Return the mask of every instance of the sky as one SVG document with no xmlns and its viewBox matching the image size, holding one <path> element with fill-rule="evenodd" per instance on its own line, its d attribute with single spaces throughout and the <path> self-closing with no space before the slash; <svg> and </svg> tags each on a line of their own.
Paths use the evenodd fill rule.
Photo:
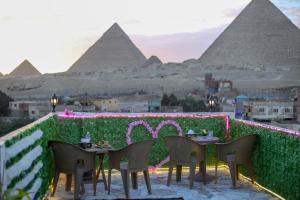
<svg viewBox="0 0 300 200">
<path fill-rule="evenodd" d="M 26 58 L 42 73 L 52 73 L 66 71 L 90 46 L 94 44 L 113 23 L 117 22 L 147 58 L 154 54 L 164 62 L 180 62 L 193 58 L 198 58 L 251 0 L 0 0 L 0 71 L 4 74 L 9 73 Z M 271 0 L 294 24 L 300 27 L 300 0 Z"/>
</svg>

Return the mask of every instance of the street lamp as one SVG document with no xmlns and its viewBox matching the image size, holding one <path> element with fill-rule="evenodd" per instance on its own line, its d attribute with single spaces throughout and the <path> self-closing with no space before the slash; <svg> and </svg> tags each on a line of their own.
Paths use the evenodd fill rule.
<svg viewBox="0 0 300 200">
<path fill-rule="evenodd" d="M 50 102 L 52 106 L 52 112 L 55 112 L 55 108 L 58 103 L 58 99 L 55 93 L 50 99 Z"/>
<path fill-rule="evenodd" d="M 215 107 L 215 103 L 216 103 L 214 98 L 212 97 L 214 96 L 210 96 L 208 101 L 208 105 L 211 113 L 213 109 Z"/>
</svg>

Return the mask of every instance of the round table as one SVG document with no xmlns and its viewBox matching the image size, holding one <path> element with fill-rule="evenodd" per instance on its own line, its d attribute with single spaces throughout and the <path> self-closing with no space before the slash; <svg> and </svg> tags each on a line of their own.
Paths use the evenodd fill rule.
<svg viewBox="0 0 300 200">
<path fill-rule="evenodd" d="M 97 170 L 96 175 L 97 180 L 102 181 L 98 179 L 101 171 L 102 179 L 102 180 L 104 183 L 105 190 L 107 190 L 107 183 L 104 170 L 103 161 L 105 154 L 108 154 L 108 151 L 112 149 L 113 148 L 101 148 L 93 144 L 92 147 L 83 149 L 82 147 L 82 149 L 89 152 L 96 152 L 97 155 L 99 159 L 99 166 Z M 66 187 L 66 191 L 69 191 L 71 188 L 72 179 L 72 175 L 68 174 L 67 173 Z M 90 182 L 92 179 L 92 173 L 88 172 L 84 174 L 84 182 Z M 81 148 L 79 144 L 78 146 Z"/>
<path fill-rule="evenodd" d="M 191 137 L 191 139 L 200 145 L 204 146 L 204 163 L 203 165 L 199 164 L 199 171 L 196 175 L 195 177 L 195 181 L 199 181 L 204 182 L 204 184 L 211 181 L 215 178 L 215 176 L 209 175 L 206 173 L 206 146 L 211 144 L 215 144 L 215 143 L 219 142 L 219 138 L 218 137 L 204 136 L 199 136 L 195 137 Z M 201 175 L 203 170 L 204 171 L 206 175 L 205 176 L 205 183 L 204 181 L 204 177 Z"/>
</svg>

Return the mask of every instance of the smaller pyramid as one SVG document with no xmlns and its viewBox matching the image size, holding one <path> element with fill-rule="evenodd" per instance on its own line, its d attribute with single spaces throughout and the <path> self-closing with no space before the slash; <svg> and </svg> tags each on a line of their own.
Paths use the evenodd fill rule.
<svg viewBox="0 0 300 200">
<path fill-rule="evenodd" d="M 156 56 L 152 56 L 148 59 L 147 60 L 142 66 L 142 67 L 146 67 L 151 65 L 154 64 L 160 64 L 158 65 L 163 64 L 161 60 Z"/>
<path fill-rule="evenodd" d="M 28 76 L 41 75 L 41 74 L 29 61 L 25 59 L 22 63 L 17 66 L 9 75 L 12 76 Z"/>
</svg>

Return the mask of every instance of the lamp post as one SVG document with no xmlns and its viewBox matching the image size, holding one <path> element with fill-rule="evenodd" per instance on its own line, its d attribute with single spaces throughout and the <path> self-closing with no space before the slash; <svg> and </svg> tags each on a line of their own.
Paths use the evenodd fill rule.
<svg viewBox="0 0 300 200">
<path fill-rule="evenodd" d="M 55 108 L 58 103 L 58 99 L 55 93 L 50 99 L 50 102 L 52 106 L 52 112 L 55 112 Z"/>
<path fill-rule="evenodd" d="M 208 104 L 210 111 L 211 112 L 212 112 L 214 107 L 215 107 L 215 103 L 216 103 L 214 98 L 212 97 L 214 96 L 210 96 L 208 100 Z"/>
</svg>

